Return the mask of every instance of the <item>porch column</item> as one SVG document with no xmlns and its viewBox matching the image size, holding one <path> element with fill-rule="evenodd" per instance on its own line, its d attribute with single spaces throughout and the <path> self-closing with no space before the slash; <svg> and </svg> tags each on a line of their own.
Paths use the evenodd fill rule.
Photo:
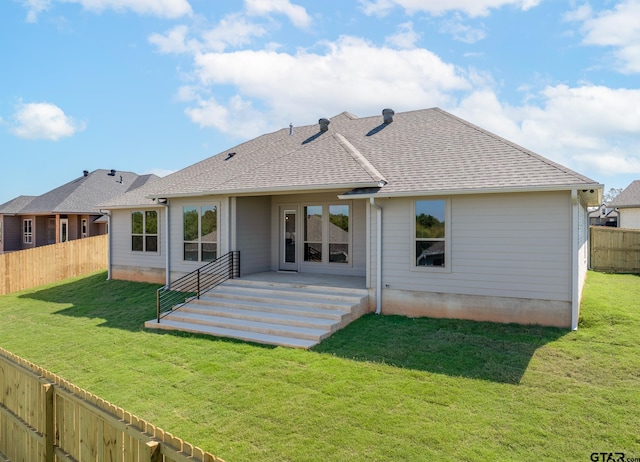
<svg viewBox="0 0 640 462">
<path fill-rule="evenodd" d="M 56 222 L 55 231 L 55 244 L 60 243 L 60 214 L 56 214 L 55 218 Z"/>
</svg>

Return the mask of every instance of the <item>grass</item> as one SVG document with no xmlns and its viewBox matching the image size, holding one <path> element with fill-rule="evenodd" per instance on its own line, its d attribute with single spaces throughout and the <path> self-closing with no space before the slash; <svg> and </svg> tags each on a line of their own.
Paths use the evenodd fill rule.
<svg viewBox="0 0 640 462">
<path fill-rule="evenodd" d="M 105 272 L 90 276 L 0 297 L 0 346 L 35 363 L 227 461 L 264 461 L 527 460 L 590 460 L 591 452 L 624 452 L 629 457 L 640 457 L 640 280 L 638 276 L 589 273 L 582 306 L 580 329 L 575 332 L 555 328 L 367 315 L 309 351 L 276 348 L 196 335 L 144 331 L 141 324 L 155 316 L 155 285 L 107 280 Z"/>
</svg>

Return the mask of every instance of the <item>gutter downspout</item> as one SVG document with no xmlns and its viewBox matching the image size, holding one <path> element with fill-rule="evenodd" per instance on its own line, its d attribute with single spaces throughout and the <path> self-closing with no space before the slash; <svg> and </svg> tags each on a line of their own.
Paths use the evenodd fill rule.
<svg viewBox="0 0 640 462">
<path fill-rule="evenodd" d="M 370 205 L 376 209 L 376 230 L 377 228 L 376 237 L 376 309 L 375 314 L 380 315 L 381 313 L 382 297 L 381 293 L 382 287 L 382 207 L 376 203 L 374 198 L 370 196 Z"/>
<path fill-rule="evenodd" d="M 111 274 L 112 268 L 112 246 L 111 217 L 111 213 L 109 210 L 105 211 L 101 210 L 99 211 L 107 216 L 107 223 L 108 247 L 107 251 L 108 261 L 108 269 L 107 280 L 111 280 L 112 272 Z"/>
<path fill-rule="evenodd" d="M 571 241 L 572 245 L 571 256 L 572 261 L 571 268 L 572 273 L 571 278 L 571 301 L 572 305 L 571 318 L 571 330 L 578 330 L 580 299 L 580 263 L 579 248 L 580 244 L 579 237 L 579 209 L 580 205 L 577 190 L 573 189 L 571 193 L 572 221 L 572 236 Z"/>
</svg>

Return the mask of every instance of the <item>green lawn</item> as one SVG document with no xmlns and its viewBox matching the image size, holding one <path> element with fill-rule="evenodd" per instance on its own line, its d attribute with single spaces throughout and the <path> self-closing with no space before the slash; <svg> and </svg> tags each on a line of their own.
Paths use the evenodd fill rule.
<svg viewBox="0 0 640 462">
<path fill-rule="evenodd" d="M 0 298 L 0 346 L 47 369 L 158 426 L 230 462 L 249 461 L 565 460 L 588 461 L 592 452 L 624 452 L 627 457 L 640 457 L 640 276 L 589 273 L 582 307 L 580 329 L 576 332 L 559 329 L 446 320 L 418 319 L 367 315 L 310 351 L 268 347 L 202 336 L 144 331 L 141 324 L 155 316 L 155 285 L 106 280 L 106 272 Z"/>
</svg>

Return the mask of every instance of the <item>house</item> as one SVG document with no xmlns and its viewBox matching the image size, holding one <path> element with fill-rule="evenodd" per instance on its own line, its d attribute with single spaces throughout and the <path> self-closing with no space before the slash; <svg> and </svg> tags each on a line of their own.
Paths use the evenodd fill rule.
<svg viewBox="0 0 640 462">
<path fill-rule="evenodd" d="M 82 176 L 39 196 L 20 196 L 0 206 L 0 253 L 26 249 L 107 233 L 107 225 L 100 212 L 96 209 L 96 205 L 159 178 L 155 175 L 140 175 L 130 172 L 118 172 L 114 170 L 96 170 L 91 172 L 84 170 Z"/>
<path fill-rule="evenodd" d="M 604 202 L 601 206 L 593 210 L 588 213 L 589 225 L 592 226 L 597 226 L 618 227 L 618 211 L 614 208 L 605 203 Z"/>
<path fill-rule="evenodd" d="M 345 112 L 314 125 L 285 128 L 248 141 L 101 205 L 110 210 L 111 250 L 110 275 L 114 278 L 169 283 L 229 251 L 240 251 L 241 279 L 258 273 L 279 272 L 311 276 L 318 274 L 361 278 L 368 293 L 368 309 L 379 313 L 521 323 L 577 328 L 581 293 L 587 270 L 588 238 L 587 207 L 601 205 L 603 192 L 601 184 L 440 109 L 436 108 L 397 113 L 385 109 L 382 116 L 360 118 Z"/>
<path fill-rule="evenodd" d="M 615 208 L 615 209 L 619 215 L 618 222 L 618 227 L 630 229 L 640 229 L 640 180 L 635 180 L 616 197 L 609 203 L 609 207 Z"/>
</svg>

